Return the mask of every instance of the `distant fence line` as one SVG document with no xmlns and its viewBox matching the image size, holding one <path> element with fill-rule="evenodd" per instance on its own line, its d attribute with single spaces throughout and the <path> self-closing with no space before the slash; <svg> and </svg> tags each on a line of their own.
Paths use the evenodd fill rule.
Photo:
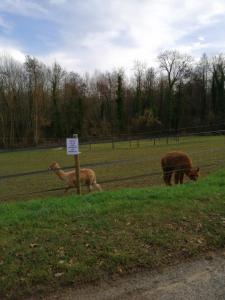
<svg viewBox="0 0 225 300">
<path fill-rule="evenodd" d="M 134 135 L 125 135 L 102 137 L 98 137 L 92 138 L 88 140 L 83 138 L 79 138 L 79 142 L 80 146 L 85 146 L 85 145 L 89 146 L 90 151 L 93 145 L 101 144 L 112 144 L 112 149 L 116 149 L 116 143 L 126 142 L 130 143 L 129 144 L 130 149 L 135 141 L 136 147 L 140 147 L 140 140 L 146 140 L 151 141 L 153 145 L 156 145 L 158 141 L 165 139 L 165 143 L 168 144 L 171 142 L 171 139 L 177 143 L 179 143 L 181 138 L 195 136 L 220 135 L 225 135 L 225 130 L 208 130 L 210 131 L 186 132 L 185 133 L 179 132 L 167 132 L 161 133 L 157 135 L 153 135 L 153 133 L 141 133 Z M 0 153 L 8 152 L 13 151 L 24 151 L 44 149 L 49 149 L 59 147 L 66 147 L 66 138 L 62 138 L 58 139 L 53 138 L 51 139 L 44 139 L 44 142 L 39 144 L 35 146 L 22 147 L 18 146 L 5 148 L 4 147 L 0 148 Z M 0 139 L 1 142 L 1 136 Z"/>
<path fill-rule="evenodd" d="M 109 140 L 112 138 L 117 138 L 121 139 L 134 138 L 139 136 L 146 135 L 149 137 L 155 137 L 176 135 L 176 134 L 180 135 L 187 134 L 191 131 L 191 132 L 208 131 L 219 131 L 225 129 L 225 122 L 218 123 L 214 123 L 209 125 L 201 125 L 181 127 L 176 129 L 169 129 L 165 128 L 155 129 L 149 131 L 137 130 L 133 131 L 129 131 L 122 133 L 114 133 L 106 135 L 96 136 L 88 136 L 88 135 L 80 137 L 81 141 L 85 143 L 86 142 L 100 140 L 100 141 Z M 27 142 L 33 144 L 35 143 L 34 138 L 35 137 L 19 136 L 12 137 L 8 136 L 0 136 L 0 147 L 3 140 L 6 142 L 12 141 L 19 142 Z M 53 142 L 67 138 L 65 137 L 38 137 L 39 142 L 41 143 L 44 141 L 53 141 Z"/>
</svg>

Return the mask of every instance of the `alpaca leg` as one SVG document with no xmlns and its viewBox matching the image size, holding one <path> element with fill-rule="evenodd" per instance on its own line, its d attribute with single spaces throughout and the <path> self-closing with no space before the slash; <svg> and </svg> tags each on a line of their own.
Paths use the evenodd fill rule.
<svg viewBox="0 0 225 300">
<path fill-rule="evenodd" d="M 184 172 L 180 172 L 180 184 L 183 184 L 184 174 Z"/>
<path fill-rule="evenodd" d="M 88 187 L 88 192 L 91 192 L 93 189 L 93 185 L 89 184 Z"/>
<path fill-rule="evenodd" d="M 171 184 L 171 182 L 172 172 L 164 172 L 164 176 L 163 177 L 165 184 L 170 186 Z"/>
<path fill-rule="evenodd" d="M 65 188 L 64 193 L 65 194 L 66 194 L 68 190 L 72 188 L 73 187 L 69 186 Z"/>
<path fill-rule="evenodd" d="M 178 184 L 179 182 L 180 177 L 180 173 L 179 172 L 175 172 L 175 177 L 174 178 L 175 184 Z"/>
<path fill-rule="evenodd" d="M 174 173 L 170 172 L 168 175 L 168 185 L 172 186 L 170 185 L 172 185 L 171 182 L 172 174 Z"/>
<path fill-rule="evenodd" d="M 168 175 L 164 173 L 163 175 L 163 179 L 166 185 L 167 185 L 168 180 L 167 176 Z"/>
</svg>

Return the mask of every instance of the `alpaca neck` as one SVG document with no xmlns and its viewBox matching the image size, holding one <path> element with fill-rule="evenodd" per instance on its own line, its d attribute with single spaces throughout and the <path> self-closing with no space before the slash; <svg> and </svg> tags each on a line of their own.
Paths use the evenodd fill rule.
<svg viewBox="0 0 225 300">
<path fill-rule="evenodd" d="M 54 172 L 61 180 L 65 180 L 66 176 L 66 173 L 62 170 L 54 170 Z"/>
</svg>

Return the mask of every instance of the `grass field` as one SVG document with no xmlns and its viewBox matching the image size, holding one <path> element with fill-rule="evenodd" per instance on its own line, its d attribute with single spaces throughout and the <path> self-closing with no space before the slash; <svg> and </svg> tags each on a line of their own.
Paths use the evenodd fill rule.
<svg viewBox="0 0 225 300">
<path fill-rule="evenodd" d="M 113 164 L 92 167 L 97 172 L 97 177 L 100 182 L 106 180 L 115 179 L 157 172 L 159 175 L 142 177 L 123 181 L 117 181 L 113 183 L 102 184 L 104 190 L 110 190 L 125 187 L 144 187 L 162 184 L 162 179 L 160 161 L 161 156 L 168 151 L 178 149 L 186 151 L 192 157 L 194 165 L 200 166 L 202 177 L 224 165 L 225 157 L 225 136 L 207 136 L 203 137 L 197 136 L 192 137 L 182 137 L 178 143 L 170 137 L 168 145 L 165 138 L 156 140 L 156 145 L 153 145 L 153 140 L 141 140 L 138 147 L 137 141 L 132 141 L 131 145 L 127 142 L 115 143 L 115 149 L 112 149 L 112 144 L 100 144 L 92 145 L 91 151 L 89 145 L 81 146 L 80 151 L 82 152 L 80 156 L 81 165 L 99 162 L 122 161 Z M 73 166 L 73 157 L 66 155 L 66 150 L 61 148 L 54 148 L 56 149 L 24 151 L 3 153 L 0 154 L 0 176 L 22 172 L 41 170 L 46 170 L 50 163 L 55 160 L 59 162 L 61 166 Z M 0 187 L 1 193 L 0 198 L 2 201 L 11 200 L 22 200 L 31 199 L 34 197 L 45 197 L 49 195 L 60 196 L 64 191 L 57 191 L 49 193 L 31 193 L 52 188 L 64 187 L 63 183 L 50 172 L 45 172 L 47 173 L 13 178 L 5 180 L 0 180 Z M 74 190 L 68 193 L 72 194 L 77 191 Z M 85 188 L 82 193 L 86 193 Z"/>
<path fill-rule="evenodd" d="M 192 257 L 197 256 L 204 252 L 225 247 L 225 171 L 223 170 L 204 178 L 198 182 L 170 188 L 164 187 L 157 187 L 137 189 L 126 189 L 86 195 L 82 197 L 70 195 L 65 199 L 59 197 L 16 202 L 0 203 L 0 299 L 23 299 L 34 294 L 42 295 L 69 286 L 77 287 L 82 284 L 105 278 L 110 278 L 116 274 L 121 275 L 145 269 L 150 270 Z"/>
</svg>

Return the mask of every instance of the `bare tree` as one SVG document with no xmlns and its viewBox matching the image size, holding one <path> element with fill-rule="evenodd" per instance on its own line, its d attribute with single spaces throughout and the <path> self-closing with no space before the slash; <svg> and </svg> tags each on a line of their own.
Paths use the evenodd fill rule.
<svg viewBox="0 0 225 300">
<path fill-rule="evenodd" d="M 181 86 L 182 82 L 190 75 L 190 71 L 191 67 L 192 57 L 188 55 L 179 53 L 180 52 L 168 50 L 163 52 L 158 56 L 159 66 L 162 71 L 166 73 L 168 84 L 168 109 L 167 107 L 168 115 L 167 120 L 170 127 L 174 127 L 174 118 L 177 118 L 174 113 L 179 113 L 176 106 L 177 104 L 174 98 L 174 90 L 177 85 Z M 180 95 L 180 89 L 179 92 Z M 177 119 L 176 122 L 177 125 Z"/>
<path fill-rule="evenodd" d="M 197 64 L 195 69 L 192 75 L 193 81 L 193 86 L 192 90 L 195 98 L 195 103 L 198 104 L 199 110 L 199 119 L 202 124 L 204 124 L 207 120 L 208 115 L 209 105 L 207 97 L 208 97 L 210 73 L 209 62 L 208 58 L 206 54 L 203 54 L 200 60 Z"/>
<path fill-rule="evenodd" d="M 31 121 L 34 128 L 34 140 L 35 144 L 38 144 L 40 129 L 41 107 L 43 104 L 44 100 L 43 93 L 44 95 L 43 87 L 44 89 L 45 79 L 45 71 L 44 73 L 45 66 L 35 58 L 28 55 L 27 57 L 26 55 L 25 67 L 28 77 L 28 89 L 30 109 Z"/>
<path fill-rule="evenodd" d="M 65 72 L 59 64 L 55 62 L 52 67 L 50 71 L 51 92 L 52 104 L 52 126 L 54 134 L 57 137 L 61 137 L 62 131 L 61 127 L 62 119 L 61 121 L 60 104 L 60 91 L 62 88 L 62 81 L 66 73 Z"/>
<path fill-rule="evenodd" d="M 23 106 L 25 106 L 23 102 L 22 92 L 24 80 L 23 71 L 22 65 L 11 58 L 7 56 L 2 56 L 0 62 L 0 109 L 1 135 L 5 143 L 12 145 L 14 144 L 15 140 L 18 136 L 19 131 L 23 131 L 23 117 L 25 120 L 27 116 L 23 114 L 25 110 L 25 107 L 22 111 Z"/>
<path fill-rule="evenodd" d="M 139 61 L 135 61 L 134 66 L 134 76 L 135 88 L 134 107 L 134 116 L 138 116 L 144 112 L 143 97 L 143 92 L 144 78 L 146 71 L 146 65 L 143 63 Z"/>
<path fill-rule="evenodd" d="M 144 109 L 151 109 L 153 112 L 155 109 L 154 96 L 154 92 L 156 85 L 156 73 L 154 68 L 152 67 L 151 67 L 146 70 L 144 80 L 144 88 L 143 86 L 144 92 Z"/>
<path fill-rule="evenodd" d="M 176 83 L 188 77 L 190 73 L 191 61 L 192 63 L 193 58 L 190 56 L 186 54 L 182 54 L 177 51 L 172 51 L 168 50 L 158 55 L 158 60 L 160 64 L 159 66 L 161 70 L 166 72 L 170 91 L 172 91 Z"/>
<path fill-rule="evenodd" d="M 218 120 L 224 122 L 225 116 L 225 86 L 224 88 L 225 82 L 225 55 L 221 54 L 218 55 L 212 58 L 212 63 L 211 67 L 212 73 L 212 105 L 215 116 L 217 115 L 219 116 Z"/>
</svg>

